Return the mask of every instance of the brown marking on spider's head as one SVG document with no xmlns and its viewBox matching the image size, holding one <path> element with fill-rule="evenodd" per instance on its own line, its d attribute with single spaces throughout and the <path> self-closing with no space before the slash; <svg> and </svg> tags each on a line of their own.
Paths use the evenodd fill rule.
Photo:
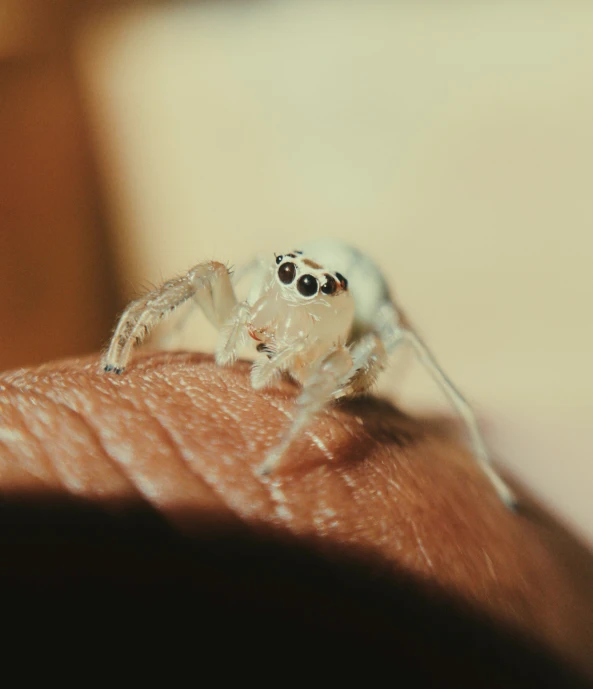
<svg viewBox="0 0 593 689">
<path fill-rule="evenodd" d="M 311 268 L 316 270 L 320 270 L 324 267 L 308 258 L 305 258 L 301 260 L 303 264 Z"/>
</svg>

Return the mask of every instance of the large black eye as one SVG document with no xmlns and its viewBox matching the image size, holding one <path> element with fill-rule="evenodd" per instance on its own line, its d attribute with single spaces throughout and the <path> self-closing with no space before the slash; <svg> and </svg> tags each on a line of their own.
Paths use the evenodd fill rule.
<svg viewBox="0 0 593 689">
<path fill-rule="evenodd" d="M 296 272 L 296 267 L 294 263 L 288 262 L 281 265 L 278 270 L 278 276 L 280 280 L 283 284 L 291 284 L 295 278 Z"/>
<path fill-rule="evenodd" d="M 278 255 L 275 260 L 277 265 L 281 264 L 283 260 L 283 256 L 282 255 Z"/>
<path fill-rule="evenodd" d="M 347 291 L 348 286 L 348 282 L 346 278 L 342 275 L 340 273 L 336 272 L 336 276 L 340 282 L 343 289 Z"/>
<path fill-rule="evenodd" d="M 305 274 L 298 279 L 297 284 L 297 288 L 300 294 L 304 296 L 309 297 L 313 296 L 318 293 L 319 284 L 317 280 L 313 275 Z"/>
<path fill-rule="evenodd" d="M 320 287 L 322 292 L 327 295 L 332 295 L 336 292 L 337 288 L 337 283 L 335 279 L 331 276 L 325 273 L 326 282 Z"/>
</svg>

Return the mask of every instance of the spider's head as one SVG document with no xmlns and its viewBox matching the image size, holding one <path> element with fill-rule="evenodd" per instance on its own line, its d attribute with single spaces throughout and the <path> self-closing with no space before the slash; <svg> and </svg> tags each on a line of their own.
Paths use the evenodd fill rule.
<svg viewBox="0 0 593 689">
<path fill-rule="evenodd" d="M 304 316 L 308 325 L 307 330 L 319 338 L 346 341 L 352 325 L 354 306 L 347 279 L 340 273 L 326 268 L 310 258 L 301 251 L 296 250 L 285 254 L 276 255 L 274 269 L 274 290 L 285 304 L 287 313 L 295 320 L 295 310 Z"/>
</svg>

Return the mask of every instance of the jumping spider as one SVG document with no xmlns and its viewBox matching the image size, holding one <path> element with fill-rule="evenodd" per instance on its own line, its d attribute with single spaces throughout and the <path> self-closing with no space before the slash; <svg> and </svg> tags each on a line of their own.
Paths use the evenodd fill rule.
<svg viewBox="0 0 593 689">
<path fill-rule="evenodd" d="M 255 390 L 269 386 L 280 373 L 286 372 L 303 386 L 297 401 L 294 420 L 281 442 L 271 450 L 259 468 L 260 474 L 267 475 L 277 468 L 292 442 L 312 420 L 313 416 L 332 400 L 359 394 L 369 389 L 393 352 L 400 344 L 409 343 L 424 367 L 445 393 L 465 424 L 475 457 L 501 499 L 509 507 L 516 505 L 513 493 L 490 464 L 487 450 L 472 409 L 442 370 L 422 340 L 402 319 L 379 267 L 368 257 L 356 249 L 335 240 L 316 243 L 279 255 L 272 260 L 262 256 L 247 265 L 240 275 L 253 274 L 253 283 L 246 301 L 237 302 L 230 272 L 225 265 L 214 261 L 200 263 L 180 277 L 167 281 L 159 288 L 132 302 L 122 314 L 103 361 L 105 371 L 121 374 L 124 370 L 136 345 L 140 345 L 153 326 L 187 300 L 192 298 L 220 333 L 215 355 L 216 363 L 223 366 L 232 364 L 249 337 L 256 342 L 258 354 L 251 371 L 251 384 Z"/>
</svg>

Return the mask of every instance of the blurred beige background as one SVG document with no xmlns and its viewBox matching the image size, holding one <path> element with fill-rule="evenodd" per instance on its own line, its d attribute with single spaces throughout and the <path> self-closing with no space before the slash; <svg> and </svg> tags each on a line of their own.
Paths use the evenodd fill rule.
<svg viewBox="0 0 593 689">
<path fill-rule="evenodd" d="M 354 242 L 381 262 L 403 304 L 451 377 L 476 405 L 497 458 L 593 542 L 593 367 L 593 276 L 593 4 L 580 2 L 448 3 L 270 1 L 151 5 L 98 11 L 81 23 L 77 36 L 77 62 L 103 173 L 113 240 L 128 297 L 206 258 L 240 263 L 257 250 L 284 251 L 316 236 L 331 236 Z M 446 410 L 438 391 L 414 365 L 403 377 L 397 365 L 382 381 L 382 390 L 395 394 L 406 409 Z M 181 346 L 211 347 L 215 336 L 198 317 Z"/>
</svg>

